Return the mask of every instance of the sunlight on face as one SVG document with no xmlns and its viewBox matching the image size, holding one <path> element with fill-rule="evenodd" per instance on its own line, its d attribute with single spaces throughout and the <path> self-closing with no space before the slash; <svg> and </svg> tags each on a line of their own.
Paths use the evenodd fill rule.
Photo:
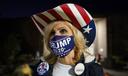
<svg viewBox="0 0 128 76">
<path fill-rule="evenodd" d="M 56 35 L 62 36 L 61 35 L 69 36 L 73 35 L 72 31 L 67 25 L 69 24 L 66 22 L 58 21 L 54 23 L 54 26 L 50 34 L 50 37 L 52 37 Z"/>
</svg>

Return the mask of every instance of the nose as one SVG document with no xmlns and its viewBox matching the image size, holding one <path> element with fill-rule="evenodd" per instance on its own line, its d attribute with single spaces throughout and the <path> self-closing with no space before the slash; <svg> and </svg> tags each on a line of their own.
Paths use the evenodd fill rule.
<svg viewBox="0 0 128 76">
<path fill-rule="evenodd" d="M 56 30 L 55 35 L 61 35 L 61 34 L 58 30 L 57 32 Z"/>
</svg>

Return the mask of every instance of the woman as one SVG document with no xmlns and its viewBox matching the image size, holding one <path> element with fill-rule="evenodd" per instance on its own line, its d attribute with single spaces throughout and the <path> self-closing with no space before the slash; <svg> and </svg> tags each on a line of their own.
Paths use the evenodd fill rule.
<svg viewBox="0 0 128 76">
<path fill-rule="evenodd" d="M 39 30 L 40 30 L 39 25 L 42 24 L 45 26 L 43 36 L 44 34 L 44 42 L 45 50 L 46 50 L 50 53 L 41 61 L 43 62 L 38 63 L 37 67 L 36 72 L 38 76 L 103 76 L 103 70 L 101 66 L 96 63 L 95 62 L 95 57 L 90 54 L 87 50 L 88 48 L 92 43 L 95 37 L 95 29 L 94 22 L 92 18 L 86 10 L 80 6 L 75 4 L 71 4 L 67 3 L 59 6 L 53 9 L 51 9 L 42 13 L 37 14 L 32 17 L 32 18 Z"/>
</svg>

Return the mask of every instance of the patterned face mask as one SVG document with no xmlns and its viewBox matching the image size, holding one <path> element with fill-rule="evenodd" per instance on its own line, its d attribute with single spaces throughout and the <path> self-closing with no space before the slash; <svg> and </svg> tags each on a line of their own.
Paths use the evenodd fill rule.
<svg viewBox="0 0 128 76">
<path fill-rule="evenodd" d="M 50 43 L 50 47 L 52 51 L 56 56 L 63 57 L 69 54 L 69 53 L 74 47 L 75 46 L 74 41 L 74 37 L 72 36 L 55 36 L 50 40 L 49 45 Z"/>
</svg>

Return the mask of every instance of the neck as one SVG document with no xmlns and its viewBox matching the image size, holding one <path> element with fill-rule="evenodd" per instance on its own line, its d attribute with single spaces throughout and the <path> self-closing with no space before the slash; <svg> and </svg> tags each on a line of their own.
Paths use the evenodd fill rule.
<svg viewBox="0 0 128 76">
<path fill-rule="evenodd" d="M 66 60 L 65 58 L 58 58 L 58 62 L 64 64 L 68 65 L 69 64 Z"/>
<path fill-rule="evenodd" d="M 74 65 L 75 63 L 75 53 L 73 49 L 71 52 L 70 50 L 70 53 L 66 56 L 62 58 L 58 57 L 58 62 L 63 63 L 61 64 Z"/>
<path fill-rule="evenodd" d="M 69 58 L 67 57 L 63 57 L 65 58 L 58 58 L 58 62 L 66 65 L 74 65 L 75 64 L 74 60 L 69 60 Z"/>
</svg>

